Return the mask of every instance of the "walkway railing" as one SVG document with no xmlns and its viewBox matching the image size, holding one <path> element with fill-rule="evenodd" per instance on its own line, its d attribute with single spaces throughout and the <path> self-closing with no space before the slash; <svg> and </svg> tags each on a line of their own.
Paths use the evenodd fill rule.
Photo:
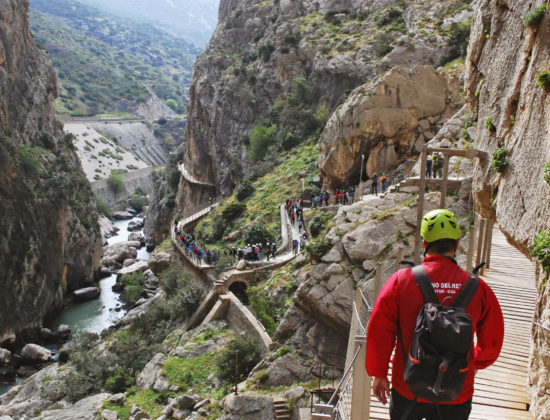
<svg viewBox="0 0 550 420">
<path fill-rule="evenodd" d="M 407 167 L 412 165 L 416 160 L 408 160 L 401 164 L 396 168 L 390 172 L 385 175 L 388 179 L 385 192 L 388 192 L 390 186 L 394 185 L 398 185 L 404 178 L 405 180 L 405 175 L 400 175 Z M 361 182 L 355 189 L 354 198 L 354 202 L 360 201 L 363 196 L 365 191 L 368 189 L 369 192 L 373 190 L 373 181 L 369 180 Z M 382 185 L 378 179 L 376 189 L 380 194 Z"/>
<path fill-rule="evenodd" d="M 206 186 L 209 187 L 216 188 L 216 185 L 213 183 L 198 180 L 194 177 L 191 174 L 186 168 L 184 162 L 179 161 L 178 168 L 183 177 L 189 182 L 193 184 Z"/>
</svg>

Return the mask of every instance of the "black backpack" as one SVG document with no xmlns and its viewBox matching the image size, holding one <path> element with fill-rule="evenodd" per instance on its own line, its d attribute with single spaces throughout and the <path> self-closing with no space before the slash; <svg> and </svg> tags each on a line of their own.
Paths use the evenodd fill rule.
<svg viewBox="0 0 550 420">
<path fill-rule="evenodd" d="M 477 290 L 480 278 L 475 274 L 470 274 L 467 282 L 462 288 L 452 307 L 440 304 L 427 273 L 421 265 L 412 268 L 414 276 L 426 302 L 418 314 L 414 335 L 408 355 L 405 350 L 401 333 L 398 334 L 405 362 L 404 378 L 411 392 L 417 397 L 436 402 L 444 402 L 451 401 L 457 398 L 461 392 L 466 375 L 469 360 L 472 354 L 473 346 L 472 321 L 465 309 Z"/>
</svg>

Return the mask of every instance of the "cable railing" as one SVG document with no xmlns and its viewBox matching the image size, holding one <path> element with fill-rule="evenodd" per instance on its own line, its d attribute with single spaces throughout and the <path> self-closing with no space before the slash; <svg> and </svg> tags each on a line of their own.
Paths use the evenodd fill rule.
<svg viewBox="0 0 550 420">
<path fill-rule="evenodd" d="M 390 186 L 399 184 L 402 181 L 406 179 L 406 176 L 402 173 L 405 168 L 409 166 L 417 160 L 408 160 L 401 164 L 396 168 L 388 173 L 384 173 L 387 178 L 387 182 L 385 188 L 384 193 L 388 191 Z M 379 194 L 383 192 L 381 190 L 383 186 L 378 177 L 375 189 L 374 181 L 371 180 L 361 181 L 357 187 L 354 196 L 354 201 L 360 201 L 365 192 L 370 193 L 376 190 Z"/>
</svg>

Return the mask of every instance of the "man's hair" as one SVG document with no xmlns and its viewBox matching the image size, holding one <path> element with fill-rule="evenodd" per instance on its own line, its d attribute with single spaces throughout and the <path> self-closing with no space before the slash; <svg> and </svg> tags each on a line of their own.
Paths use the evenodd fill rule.
<svg viewBox="0 0 550 420">
<path fill-rule="evenodd" d="M 429 243 L 426 249 L 426 253 L 429 249 L 429 251 L 435 254 L 443 255 L 455 250 L 458 240 L 446 238 L 444 239 L 440 239 Z"/>
</svg>

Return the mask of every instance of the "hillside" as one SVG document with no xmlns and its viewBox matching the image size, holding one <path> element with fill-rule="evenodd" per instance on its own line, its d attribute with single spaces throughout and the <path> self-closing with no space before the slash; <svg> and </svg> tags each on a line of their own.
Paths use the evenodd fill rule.
<svg viewBox="0 0 550 420">
<path fill-rule="evenodd" d="M 56 103 L 56 111 L 74 116 L 97 114 L 116 111 L 134 111 L 154 93 L 177 112 L 184 112 L 188 101 L 188 90 L 193 64 L 200 50 L 186 42 L 148 25 L 121 18 L 71 0 L 62 0 L 54 2 L 42 0 L 32 0 L 31 28 L 37 43 L 47 50 L 55 65 L 61 87 L 60 97 Z M 168 113 L 172 111 L 166 107 Z"/>
<path fill-rule="evenodd" d="M 183 38 L 202 48 L 209 40 L 216 25 L 219 0 L 80 0 L 81 3 L 85 3 L 114 13 L 121 16 L 147 22 L 178 37 Z"/>
</svg>

